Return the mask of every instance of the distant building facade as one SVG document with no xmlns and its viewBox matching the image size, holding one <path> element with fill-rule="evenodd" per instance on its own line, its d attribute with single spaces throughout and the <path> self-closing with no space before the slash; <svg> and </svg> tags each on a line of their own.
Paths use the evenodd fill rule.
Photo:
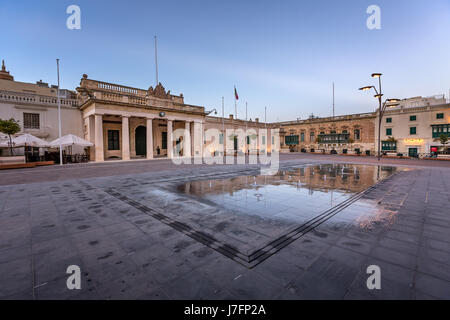
<svg viewBox="0 0 450 320">
<path fill-rule="evenodd" d="M 2 61 L 2 68 L 0 72 L 0 119 L 8 119 L 13 118 L 18 121 L 23 133 L 29 133 L 42 139 L 49 141 L 59 138 L 58 119 L 57 86 L 51 86 L 41 81 L 34 83 L 29 83 L 14 81 L 14 78 L 6 69 L 4 61 Z M 70 133 L 80 136 L 83 134 L 82 127 L 82 120 L 80 112 L 78 108 L 78 101 L 75 92 L 68 90 L 60 89 L 61 105 L 62 133 L 64 135 Z M 1 155 L 9 155 L 9 149 L 0 149 Z M 15 155 L 23 154 L 23 148 L 14 150 Z"/>
<path fill-rule="evenodd" d="M 264 124 L 239 120 L 217 118 L 208 116 L 209 112 L 202 106 L 189 105 L 185 103 L 183 94 L 173 95 L 159 83 L 155 88 L 141 89 L 89 79 L 84 75 L 77 90 L 78 94 L 79 108 L 83 122 L 84 137 L 95 145 L 90 154 L 91 160 L 102 161 L 109 159 L 117 159 L 128 160 L 132 158 L 147 158 L 164 157 L 171 158 L 175 156 L 188 157 L 199 157 L 206 153 L 214 155 L 218 148 L 205 135 L 205 131 L 214 128 L 221 132 L 223 128 L 233 130 L 249 128 L 262 128 Z M 222 132 L 218 141 L 227 152 L 245 152 L 240 143 L 235 143 L 235 135 L 232 131 L 226 139 L 232 139 L 233 141 L 224 140 Z M 255 148 L 261 149 L 271 142 L 264 138 Z M 258 137 L 252 140 L 258 141 Z M 254 132 L 258 135 L 259 131 Z"/>
<path fill-rule="evenodd" d="M 440 96 L 426 97 L 417 97 L 401 100 L 398 105 L 387 106 L 384 116 L 382 120 L 381 131 L 382 152 L 413 157 L 421 157 L 440 150 L 445 147 L 437 140 L 442 134 L 450 138 L 450 103 L 448 103 L 443 95 Z M 375 132 L 377 138 L 378 136 L 378 125 L 377 124 Z M 376 123 L 378 124 L 378 113 Z M 450 144 L 445 146 L 449 148 Z M 378 143 L 376 148 L 378 151 Z"/>
<path fill-rule="evenodd" d="M 274 133 L 278 132 L 278 128 L 272 124 L 260 122 L 258 118 L 248 120 L 234 119 L 234 115 L 229 115 L 229 118 L 221 117 L 215 117 L 207 116 L 205 120 L 205 130 L 211 129 L 215 129 L 219 131 L 219 142 L 220 148 L 224 150 L 226 154 L 238 153 L 245 154 L 243 153 L 252 154 L 258 151 L 271 153 L 274 148 L 278 150 L 279 142 L 279 137 L 275 134 L 271 134 L 274 129 Z M 216 150 L 213 149 L 217 146 L 211 143 L 204 146 L 212 153 Z M 241 133 L 241 140 L 238 139 L 238 134 Z"/>
<path fill-rule="evenodd" d="M 311 117 L 310 119 L 277 123 L 280 129 L 281 150 L 285 152 L 293 151 L 298 152 L 329 153 L 368 153 L 373 154 L 375 150 L 375 113 L 366 113 L 322 118 Z"/>
<path fill-rule="evenodd" d="M 209 116 L 215 109 L 206 111 L 204 106 L 185 104 L 183 94 L 173 95 L 159 83 L 155 88 L 142 89 L 90 79 L 84 74 L 76 91 L 60 89 L 61 105 L 62 135 L 73 134 L 92 142 L 95 146 L 88 149 L 91 161 L 101 161 L 112 159 L 154 158 L 179 156 L 186 157 L 208 154 L 216 155 L 223 151 L 227 154 L 249 154 L 259 151 L 304 152 L 350 154 L 375 154 L 378 149 L 378 112 L 357 114 L 274 123 L 263 123 L 257 118 L 247 121 L 239 119 Z M 404 99 L 397 105 L 388 107 L 381 126 L 382 152 L 415 156 L 427 154 L 443 147 L 436 139 L 443 134 L 450 137 L 450 104 L 442 97 Z M 3 62 L 0 74 L 0 119 L 17 119 L 22 129 L 21 133 L 29 133 L 48 141 L 58 138 L 58 114 L 57 87 L 43 82 L 29 83 L 15 81 Z M 216 129 L 217 137 L 208 136 L 208 129 Z M 0 155 L 8 155 L 8 148 L 0 148 Z"/>
</svg>

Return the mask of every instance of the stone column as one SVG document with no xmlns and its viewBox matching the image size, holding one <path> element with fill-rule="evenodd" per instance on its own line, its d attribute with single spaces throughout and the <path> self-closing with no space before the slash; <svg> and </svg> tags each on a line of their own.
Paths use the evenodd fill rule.
<svg viewBox="0 0 450 320">
<path fill-rule="evenodd" d="M 93 116 L 89 116 L 87 119 L 87 140 L 93 143 L 95 142 L 95 130 L 94 132 L 95 124 L 95 117 Z"/>
<path fill-rule="evenodd" d="M 102 115 L 96 114 L 95 117 L 95 161 L 99 162 L 104 161 L 104 156 L 103 135 L 103 120 Z"/>
<path fill-rule="evenodd" d="M 194 122 L 192 122 L 190 126 L 190 131 L 191 143 L 191 147 L 190 151 L 191 153 L 191 157 L 195 156 L 195 152 L 194 148 L 195 144 L 194 139 Z"/>
<path fill-rule="evenodd" d="M 167 156 L 169 159 L 173 158 L 173 139 L 172 135 L 173 135 L 172 131 L 173 127 L 173 123 L 172 120 L 167 120 Z"/>
<path fill-rule="evenodd" d="M 95 145 L 95 117 L 93 116 L 89 116 L 87 119 L 87 126 L 88 124 L 87 133 L 88 139 L 86 139 Z M 90 147 L 90 153 L 89 155 L 90 159 L 88 160 L 92 161 L 95 161 L 95 147 Z"/>
<path fill-rule="evenodd" d="M 203 138 L 201 134 L 201 123 L 196 121 L 194 122 L 193 137 L 194 152 L 193 156 L 196 157 L 202 157 L 202 146 L 203 142 L 202 140 Z"/>
<path fill-rule="evenodd" d="M 260 129 L 257 125 L 255 129 L 256 133 L 256 146 L 257 152 L 259 155 L 262 145 L 262 141 L 260 141 L 261 138 L 259 130 Z"/>
<path fill-rule="evenodd" d="M 204 129 L 203 122 L 201 122 L 199 123 L 200 127 L 200 154 L 202 158 L 203 156 L 204 140 Z"/>
<path fill-rule="evenodd" d="M 185 134 L 184 141 L 185 141 L 184 145 L 183 156 L 187 157 L 191 157 L 191 140 L 192 138 L 190 132 L 190 123 L 191 122 L 187 121 L 185 123 Z"/>
<path fill-rule="evenodd" d="M 122 116 L 122 160 L 130 160 L 130 153 L 129 124 L 129 117 L 125 116 Z"/>
<path fill-rule="evenodd" d="M 147 133 L 146 140 L 146 144 L 147 159 L 153 159 L 153 133 L 152 124 L 153 118 L 147 118 L 146 135 Z"/>
</svg>

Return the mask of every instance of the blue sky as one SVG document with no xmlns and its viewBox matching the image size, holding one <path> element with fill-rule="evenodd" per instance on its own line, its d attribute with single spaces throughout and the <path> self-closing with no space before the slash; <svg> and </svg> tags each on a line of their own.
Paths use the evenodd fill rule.
<svg viewBox="0 0 450 320">
<path fill-rule="evenodd" d="M 75 89 L 83 73 L 87 73 L 89 78 L 147 89 L 155 80 L 154 49 L 154 34 L 158 35 L 159 80 L 174 94 L 184 93 L 186 103 L 202 105 L 208 108 L 221 108 L 221 97 L 225 95 L 225 114 L 234 113 L 233 86 L 236 85 L 239 95 L 238 112 L 240 119 L 245 113 L 245 101 L 248 102 L 249 118 L 264 117 L 264 106 L 268 107 L 268 121 L 294 120 L 298 117 L 304 118 L 313 112 L 317 116 L 329 116 L 332 111 L 332 81 L 336 87 L 336 114 L 344 114 L 374 111 L 376 100 L 369 93 L 357 91 L 358 87 L 374 83 L 370 76 L 374 71 L 383 73 L 383 86 L 386 97 L 404 98 L 421 95 L 449 94 L 450 85 L 450 0 L 425 0 L 267 1 L 202 0 L 166 1 L 76 1 L 12 1 L 0 0 L 0 28 L 3 32 L 0 42 L 0 55 L 17 81 L 34 82 L 40 79 L 56 84 L 55 57 L 61 58 L 61 87 Z M 81 30 L 67 30 L 66 25 L 66 9 L 71 3 L 81 7 Z M 373 3 L 381 7 L 381 30 L 368 30 L 366 8 Z"/>
</svg>

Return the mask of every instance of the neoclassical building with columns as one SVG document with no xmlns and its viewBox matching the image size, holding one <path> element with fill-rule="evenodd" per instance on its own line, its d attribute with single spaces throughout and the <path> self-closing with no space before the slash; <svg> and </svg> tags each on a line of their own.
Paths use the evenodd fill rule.
<svg viewBox="0 0 450 320">
<path fill-rule="evenodd" d="M 109 159 L 118 159 L 127 160 L 140 157 L 150 159 L 158 157 L 165 157 L 172 158 L 174 154 L 188 157 L 202 155 L 202 135 L 206 114 L 204 107 L 185 104 L 183 95 L 173 95 L 159 83 L 155 88 L 151 87 L 146 90 L 88 79 L 87 75 L 84 75 L 77 90 L 84 127 L 85 138 L 95 144 L 90 153 L 91 160 L 102 161 Z M 189 137 L 182 144 L 172 138 L 175 129 L 183 129 L 190 133 L 184 136 Z"/>
<path fill-rule="evenodd" d="M 151 159 L 161 157 L 171 158 L 175 156 L 188 157 L 201 157 L 205 153 L 213 155 L 217 151 L 217 146 L 227 153 L 263 151 L 271 152 L 273 144 L 278 143 L 278 139 L 271 138 L 270 130 L 275 126 L 264 123 L 260 123 L 258 118 L 249 121 L 234 119 L 232 115 L 227 119 L 208 116 L 209 112 L 202 106 L 185 104 L 183 94 L 173 95 L 159 83 L 155 88 L 151 87 L 146 90 L 89 79 L 85 73 L 77 90 L 80 110 L 82 115 L 84 137 L 95 145 L 90 150 L 90 161 L 104 161 L 110 159 L 130 160 L 136 158 L 144 158 Z M 217 143 L 212 143 L 210 138 L 206 138 L 205 131 L 211 129 L 217 129 Z M 243 134 L 248 131 L 247 145 L 244 136 L 237 140 L 237 134 Z M 175 130 L 180 132 L 179 128 L 183 134 L 174 135 Z"/>
</svg>

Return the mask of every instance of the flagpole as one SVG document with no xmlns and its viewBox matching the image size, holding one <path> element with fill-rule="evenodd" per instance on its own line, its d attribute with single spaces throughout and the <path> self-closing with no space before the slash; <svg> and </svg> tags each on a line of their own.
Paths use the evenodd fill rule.
<svg viewBox="0 0 450 320">
<path fill-rule="evenodd" d="M 248 133 L 248 123 L 247 106 L 247 101 L 246 103 L 246 112 L 245 121 L 246 119 L 245 126 L 246 130 L 245 131 L 245 147 L 246 145 L 245 151 L 247 154 L 248 150 L 248 139 L 247 141 Z"/>
<path fill-rule="evenodd" d="M 333 83 L 333 120 L 335 116 L 335 90 L 334 81 Z"/>
<path fill-rule="evenodd" d="M 225 134 L 224 117 L 224 96 L 222 96 L 222 135 L 223 151 L 223 156 L 225 153 Z"/>
<path fill-rule="evenodd" d="M 268 149 L 267 151 L 269 143 L 268 139 L 269 141 L 269 136 L 267 130 L 267 106 L 265 106 L 265 116 L 264 120 L 265 126 L 265 135 L 266 139 L 265 144 L 265 152 L 267 155 Z"/>
<path fill-rule="evenodd" d="M 264 119 L 265 124 L 265 128 L 267 128 L 267 106 L 265 106 L 265 121 Z"/>
<path fill-rule="evenodd" d="M 58 83 L 57 87 L 57 91 L 58 111 L 58 124 L 59 138 L 60 140 L 62 135 L 61 120 L 61 113 L 60 94 L 60 85 L 59 66 L 59 60 L 58 58 L 56 59 L 57 65 L 57 83 Z M 59 147 L 60 163 L 60 165 L 63 165 L 62 148 L 61 144 Z"/>
<path fill-rule="evenodd" d="M 155 46 L 155 64 L 156 80 L 156 86 L 157 86 L 159 82 L 158 77 L 158 67 L 157 50 L 157 35 L 154 36 Z"/>
</svg>

